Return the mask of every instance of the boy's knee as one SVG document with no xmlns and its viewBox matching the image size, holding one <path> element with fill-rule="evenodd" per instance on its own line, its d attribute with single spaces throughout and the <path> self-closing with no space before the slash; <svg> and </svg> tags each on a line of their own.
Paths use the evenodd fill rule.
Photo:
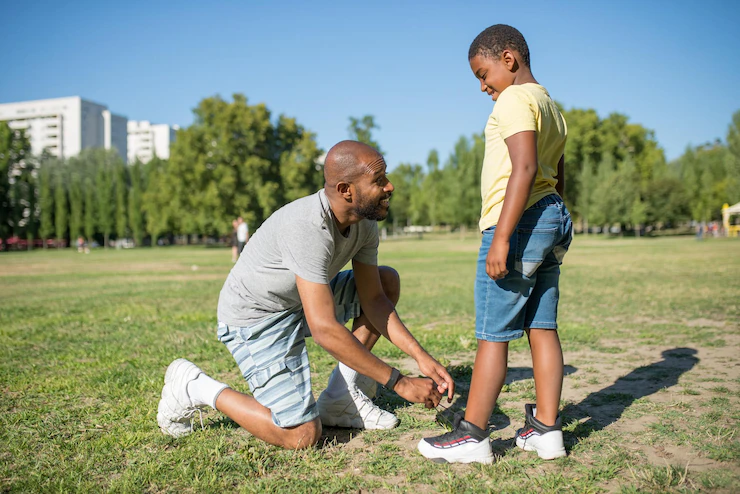
<svg viewBox="0 0 740 494">
<path fill-rule="evenodd" d="M 400 297 L 400 277 L 398 273 L 394 268 L 387 266 L 380 266 L 379 270 L 382 287 L 387 297 L 396 305 Z"/>
<path fill-rule="evenodd" d="M 320 440 L 322 433 L 322 425 L 319 417 L 313 420 L 290 429 L 286 430 L 287 433 L 282 445 L 287 449 L 306 449 L 315 446 Z"/>
</svg>

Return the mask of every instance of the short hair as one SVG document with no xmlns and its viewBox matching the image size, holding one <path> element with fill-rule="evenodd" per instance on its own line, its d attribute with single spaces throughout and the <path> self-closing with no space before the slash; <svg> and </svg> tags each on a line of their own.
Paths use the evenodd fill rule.
<svg viewBox="0 0 740 494">
<path fill-rule="evenodd" d="M 502 52 L 506 49 L 517 51 L 521 55 L 522 61 L 527 67 L 530 67 L 530 56 L 528 46 L 522 34 L 516 29 L 510 26 L 502 24 L 498 24 L 489 27 L 480 33 L 471 44 L 469 49 L 468 58 L 470 60 L 479 55 L 497 59 L 501 56 Z"/>
</svg>

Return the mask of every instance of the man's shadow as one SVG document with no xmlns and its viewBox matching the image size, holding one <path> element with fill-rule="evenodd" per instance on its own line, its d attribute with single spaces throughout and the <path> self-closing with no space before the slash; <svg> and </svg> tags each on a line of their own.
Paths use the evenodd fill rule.
<svg viewBox="0 0 740 494">
<path fill-rule="evenodd" d="M 626 409 L 639 399 L 653 394 L 665 388 L 669 388 L 677 384 L 680 376 L 692 369 L 701 360 L 695 356 L 698 350 L 690 348 L 675 348 L 661 352 L 663 360 L 637 368 L 628 374 L 616 380 L 611 386 L 590 394 L 579 403 L 567 405 L 561 412 L 564 427 L 578 421 L 573 431 L 564 433 L 565 447 L 571 447 L 592 434 L 603 429 L 619 420 Z"/>
</svg>

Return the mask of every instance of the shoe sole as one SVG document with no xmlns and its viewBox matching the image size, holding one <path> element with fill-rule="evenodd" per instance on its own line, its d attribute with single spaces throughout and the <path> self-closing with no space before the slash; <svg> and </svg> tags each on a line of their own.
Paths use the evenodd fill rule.
<svg viewBox="0 0 740 494">
<path fill-rule="evenodd" d="M 424 457 L 428 459 L 434 463 L 439 464 L 451 464 L 456 463 L 467 464 L 471 463 L 492 464 L 493 462 L 493 457 L 489 458 L 465 458 L 450 460 L 444 458 L 436 457 L 438 458 Z"/>
<path fill-rule="evenodd" d="M 566 457 L 566 452 L 564 448 L 561 449 L 551 450 L 548 451 L 539 449 L 527 443 L 523 438 L 517 437 L 516 441 L 516 445 L 521 449 L 525 451 L 535 451 L 541 459 L 547 460 L 551 460 L 562 457 Z"/>
<path fill-rule="evenodd" d="M 462 457 L 449 459 L 447 458 L 435 456 L 437 450 L 432 447 L 422 439 L 417 446 L 417 449 L 421 455 L 433 462 L 439 464 L 443 464 L 462 463 L 466 464 L 471 463 L 492 464 L 494 460 L 493 454 L 489 452 L 488 455 L 481 457 L 474 456 L 470 457 Z"/>
</svg>

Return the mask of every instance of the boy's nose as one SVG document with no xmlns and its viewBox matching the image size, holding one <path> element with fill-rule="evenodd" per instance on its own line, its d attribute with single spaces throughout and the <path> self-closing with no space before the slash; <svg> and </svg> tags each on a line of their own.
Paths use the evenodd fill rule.
<svg viewBox="0 0 740 494">
<path fill-rule="evenodd" d="M 481 80 L 481 91 L 483 92 L 487 92 L 487 86 L 484 81 Z"/>
</svg>

